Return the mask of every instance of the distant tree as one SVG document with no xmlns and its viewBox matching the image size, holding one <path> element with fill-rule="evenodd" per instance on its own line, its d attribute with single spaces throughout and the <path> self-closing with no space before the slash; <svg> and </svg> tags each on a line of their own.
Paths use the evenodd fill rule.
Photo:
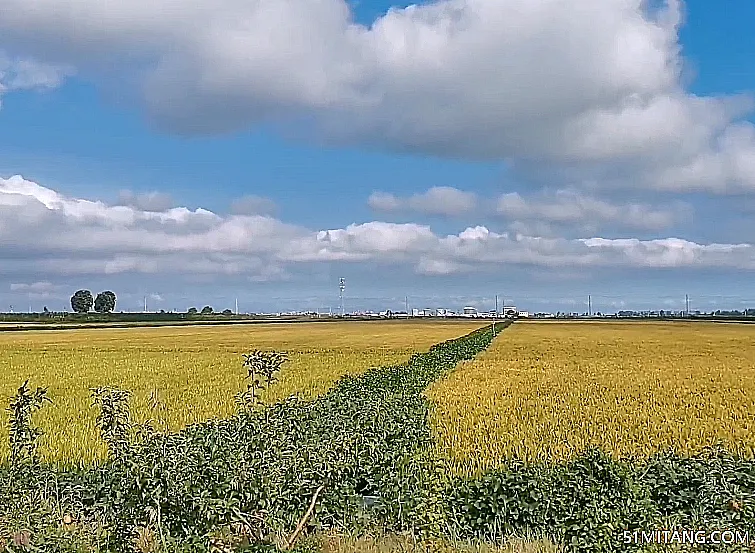
<svg viewBox="0 0 755 553">
<path fill-rule="evenodd" d="M 229 309 L 225 309 L 222 313 L 222 314 L 227 316 L 232 315 L 233 315 L 233 311 Z"/>
<path fill-rule="evenodd" d="M 48 310 L 47 306 L 44 306 L 43 311 L 44 314 L 49 314 L 49 310 Z"/>
<path fill-rule="evenodd" d="M 71 306 L 74 312 L 79 313 L 88 313 L 91 309 L 94 303 L 94 300 L 90 291 L 88 290 L 78 290 L 71 298 Z"/>
<path fill-rule="evenodd" d="M 116 301 L 116 297 L 114 293 L 110 291 L 106 291 L 97 295 L 97 296 L 94 302 L 94 308 L 96 312 L 101 313 L 108 313 L 112 312 L 115 308 Z"/>
<path fill-rule="evenodd" d="M 197 314 L 198 312 L 197 308 L 193 307 L 192 307 L 188 309 L 187 313 L 191 315 Z"/>
<path fill-rule="evenodd" d="M 210 306 L 206 306 L 201 310 L 201 314 L 207 315 L 208 314 L 212 314 L 213 312 L 213 308 Z"/>
</svg>

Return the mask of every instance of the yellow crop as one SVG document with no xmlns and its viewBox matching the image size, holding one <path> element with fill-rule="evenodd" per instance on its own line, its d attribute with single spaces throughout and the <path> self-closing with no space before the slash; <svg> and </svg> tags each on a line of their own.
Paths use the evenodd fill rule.
<svg viewBox="0 0 755 553">
<path fill-rule="evenodd" d="M 147 328 L 9 332 L 0 334 L 0 398 L 6 408 L 10 397 L 25 379 L 30 379 L 30 387 L 48 387 L 53 404 L 47 404 L 33 420 L 45 433 L 40 442 L 40 452 L 47 461 L 73 462 L 99 460 L 107 451 L 95 427 L 96 409 L 91 407 L 90 388 L 107 385 L 132 391 L 132 414 L 135 421 L 155 420 L 159 426 L 177 429 L 191 423 L 227 416 L 234 411 L 234 395 L 245 387 L 241 354 L 251 349 L 272 349 L 289 352 L 290 361 L 283 366 L 279 381 L 265 397 L 269 402 L 297 392 L 309 398 L 325 391 L 343 374 L 362 372 L 371 367 L 403 361 L 414 351 L 425 350 L 434 343 L 462 335 L 481 325 L 473 322 L 454 322 L 389 321 L 383 322 L 264 324 Z M 8 456 L 8 418 L 5 412 L 0 417 L 0 461 Z"/>
<path fill-rule="evenodd" d="M 498 337 L 490 349 L 433 385 L 427 393 L 434 404 L 433 425 L 441 454 L 452 460 L 460 473 L 477 473 L 513 456 L 528 460 L 564 460 L 594 444 L 616 457 L 648 454 L 671 448 L 682 454 L 695 454 L 708 446 L 722 444 L 733 451 L 751 456 L 755 450 L 755 326 L 711 323 L 577 322 L 517 322 Z"/>
</svg>

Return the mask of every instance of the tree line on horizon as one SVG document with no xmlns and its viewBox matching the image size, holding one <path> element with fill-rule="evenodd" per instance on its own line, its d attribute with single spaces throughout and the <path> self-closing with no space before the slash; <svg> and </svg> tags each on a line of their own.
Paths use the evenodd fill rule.
<svg viewBox="0 0 755 553">
<path fill-rule="evenodd" d="M 105 291 L 98 294 L 95 298 L 89 290 L 83 289 L 75 292 L 70 301 L 72 309 L 75 313 L 84 314 L 89 313 L 93 308 L 96 313 L 103 314 L 112 313 L 115 309 L 117 298 L 114 292 L 110 291 Z M 192 307 L 187 310 L 187 315 L 208 315 L 215 314 L 214 309 L 210 306 L 204 306 L 200 312 L 196 307 Z M 223 315 L 232 315 L 233 311 L 227 309 L 222 312 Z M 47 307 L 45 311 L 47 314 Z"/>
</svg>

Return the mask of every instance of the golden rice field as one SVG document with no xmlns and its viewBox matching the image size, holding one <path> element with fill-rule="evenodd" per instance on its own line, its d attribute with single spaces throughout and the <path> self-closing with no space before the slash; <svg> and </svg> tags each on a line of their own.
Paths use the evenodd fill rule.
<svg viewBox="0 0 755 553">
<path fill-rule="evenodd" d="M 245 387 L 241 354 L 255 348 L 288 351 L 290 361 L 284 365 L 279 381 L 265 397 L 270 402 L 295 393 L 310 397 L 326 391 L 342 374 L 363 372 L 371 367 L 403 361 L 416 351 L 428 349 L 432 344 L 466 334 L 481 325 L 472 321 L 425 322 L 419 321 L 280 323 L 269 324 L 14 332 L 0 333 L 0 395 L 7 407 L 8 399 L 25 380 L 29 378 L 31 387 L 47 387 L 54 404 L 45 406 L 34 419 L 45 433 L 40 442 L 40 452 L 44 460 L 63 463 L 96 461 L 104 457 L 106 449 L 95 428 L 96 409 L 91 407 L 90 388 L 102 386 L 118 387 L 132 391 L 132 412 L 135 421 L 154 420 L 158 427 L 177 429 L 189 424 L 226 416 L 234 411 L 234 395 Z M 0 427 L 0 459 L 6 459 L 9 453 L 7 412 L 2 413 Z"/>
<path fill-rule="evenodd" d="M 494 467 L 503 460 L 514 456 L 527 460 L 565 460 L 592 444 L 617 457 L 640 456 L 671 448 L 683 454 L 694 454 L 711 445 L 722 444 L 731 450 L 751 456 L 755 453 L 755 325 L 703 323 L 561 322 L 517 322 L 498 337 L 490 349 L 433 385 L 427 392 L 434 404 L 433 427 L 438 439 L 440 453 L 453 461 L 457 472 L 470 474 Z"/>
</svg>

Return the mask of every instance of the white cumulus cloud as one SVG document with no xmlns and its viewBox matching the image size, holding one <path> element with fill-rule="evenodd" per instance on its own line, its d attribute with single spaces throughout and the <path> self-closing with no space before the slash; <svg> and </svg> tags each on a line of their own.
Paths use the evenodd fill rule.
<svg viewBox="0 0 755 553">
<path fill-rule="evenodd" d="M 5 0 L 0 15 L 0 45 L 50 64 L 72 64 L 90 78 L 104 82 L 115 79 L 137 91 L 148 114 L 165 127 L 179 132 L 210 133 L 241 129 L 261 122 L 310 123 L 329 140 L 450 157 L 500 160 L 565 176 L 593 176 L 606 185 L 674 190 L 704 190 L 722 193 L 755 190 L 755 130 L 746 117 L 753 107 L 750 99 L 693 95 L 684 88 L 684 66 L 678 34 L 684 7 L 680 0 L 652 3 L 642 0 L 442 0 L 392 9 L 368 26 L 356 23 L 345 0 L 196 0 L 187 4 L 169 0 L 136 0 L 126 3 L 110 0 Z"/>
<path fill-rule="evenodd" d="M 47 279 L 89 275 L 170 275 L 178 287 L 180 279 L 208 275 L 219 277 L 240 275 L 258 282 L 290 274 L 308 275 L 314 265 L 336 261 L 358 264 L 371 269 L 407 268 L 424 275 L 446 275 L 504 269 L 514 266 L 538 272 L 549 269 L 624 268 L 628 270 L 668 268 L 713 268 L 730 271 L 755 269 L 755 249 L 751 243 L 705 244 L 673 237 L 645 241 L 634 238 L 612 239 L 595 236 L 574 239 L 496 232 L 480 224 L 454 234 L 440 235 L 428 226 L 412 223 L 400 224 L 374 221 L 328 230 L 308 229 L 270 217 L 256 216 L 220 215 L 201 209 L 172 208 L 156 212 L 66 196 L 18 176 L 0 180 L 0 275 L 0 280 L 11 284 L 12 291 L 43 294 L 53 290 Z"/>
</svg>

